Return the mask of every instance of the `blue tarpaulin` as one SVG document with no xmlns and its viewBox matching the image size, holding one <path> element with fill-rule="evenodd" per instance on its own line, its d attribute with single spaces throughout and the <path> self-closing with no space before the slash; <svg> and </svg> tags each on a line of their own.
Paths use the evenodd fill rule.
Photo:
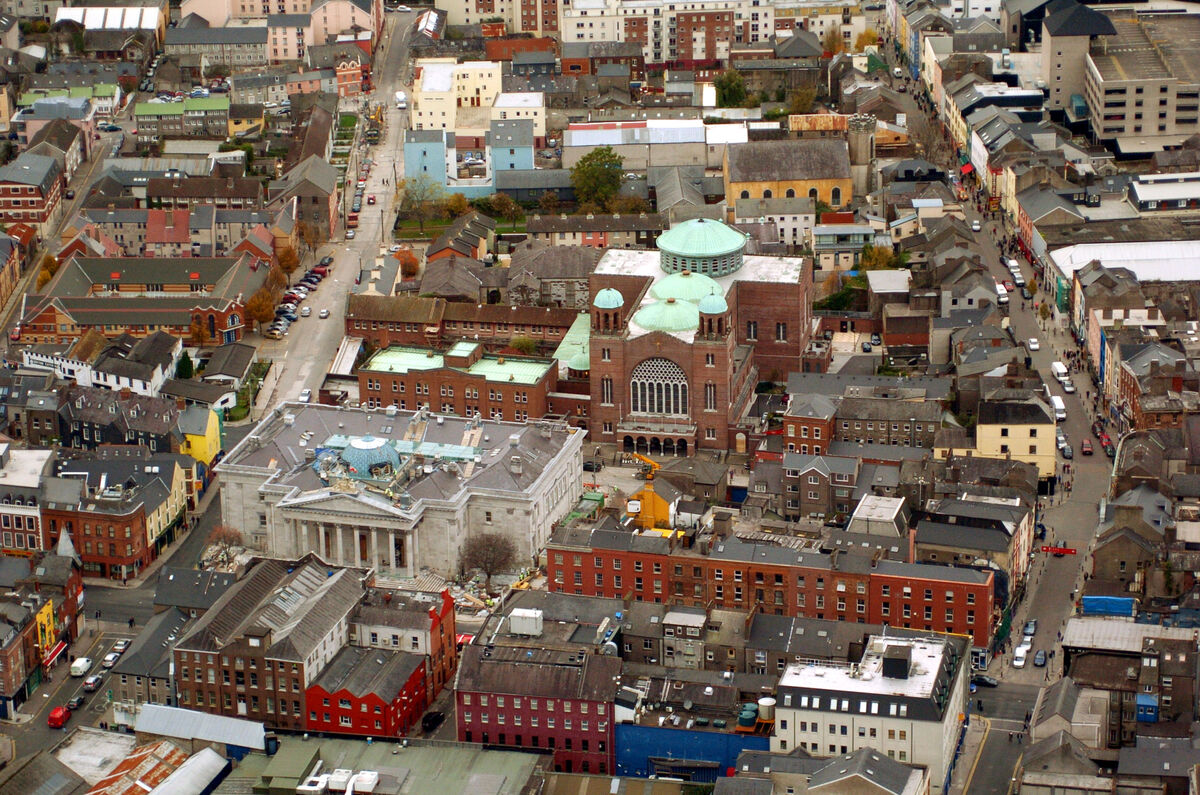
<svg viewBox="0 0 1200 795">
<path fill-rule="evenodd" d="M 1137 599 L 1130 597 L 1094 596 L 1083 596 L 1082 601 L 1083 615 L 1132 616 L 1136 614 Z"/>
</svg>

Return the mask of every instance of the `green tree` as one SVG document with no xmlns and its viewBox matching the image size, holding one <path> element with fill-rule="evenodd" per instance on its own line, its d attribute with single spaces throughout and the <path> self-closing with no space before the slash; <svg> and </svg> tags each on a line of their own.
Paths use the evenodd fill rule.
<svg viewBox="0 0 1200 795">
<path fill-rule="evenodd" d="M 823 49 L 831 55 L 835 55 L 843 51 L 845 47 L 841 26 L 834 26 L 827 31 L 822 41 Z"/>
<path fill-rule="evenodd" d="M 278 265 L 285 275 L 289 276 L 296 270 L 300 262 L 298 255 L 290 246 L 280 250 L 278 254 Z"/>
<path fill-rule="evenodd" d="M 522 207 L 510 196 L 505 193 L 497 193 L 489 197 L 492 210 L 498 217 L 510 222 L 514 231 L 517 222 L 524 214 Z"/>
<path fill-rule="evenodd" d="M 403 180 L 397 189 L 400 196 L 400 209 L 404 216 L 417 219 L 421 233 L 424 234 L 424 223 L 436 214 L 442 204 L 445 191 L 441 185 L 435 182 L 427 174 L 420 174 L 413 178 Z"/>
<path fill-rule="evenodd" d="M 864 271 L 888 269 L 896 268 L 898 258 L 895 252 L 886 248 L 868 244 L 863 247 L 859 261 L 859 270 Z"/>
<path fill-rule="evenodd" d="M 547 190 L 539 197 L 538 204 L 538 209 L 541 214 L 546 215 L 552 215 L 558 212 L 560 203 L 557 193 L 551 190 Z"/>
<path fill-rule="evenodd" d="M 747 93 L 743 76 L 737 70 L 725 70 L 716 77 L 713 82 L 716 92 L 717 105 L 722 108 L 735 107 L 741 107 L 746 103 Z"/>
<path fill-rule="evenodd" d="M 1039 315 L 1042 321 L 1048 321 L 1051 315 L 1051 309 L 1047 303 L 1043 302 L 1039 308 Z"/>
<path fill-rule="evenodd" d="M 535 340 L 527 336 L 517 336 L 510 339 L 509 347 L 525 355 L 532 355 L 536 353 L 537 349 L 537 344 Z"/>
<path fill-rule="evenodd" d="M 873 29 L 866 29 L 856 37 L 854 46 L 856 52 L 861 52 L 870 46 L 874 46 L 878 43 L 879 39 L 878 33 Z"/>
<path fill-rule="evenodd" d="M 245 309 L 247 317 L 259 324 L 269 323 L 274 317 L 276 302 L 275 295 L 268 287 L 263 286 L 250 297 L 246 304 Z"/>
<path fill-rule="evenodd" d="M 796 115 L 803 115 L 811 112 L 815 101 L 817 92 L 815 87 L 802 87 L 792 92 L 790 96 L 789 105 L 789 113 Z"/>
<path fill-rule="evenodd" d="M 571 181 L 575 191 L 576 199 L 580 204 L 593 203 L 602 207 L 619 192 L 622 178 L 623 158 L 607 145 L 594 149 L 579 160 L 571 169 Z"/>
<path fill-rule="evenodd" d="M 615 214 L 623 214 L 636 215 L 642 213 L 647 213 L 651 211 L 649 203 L 643 198 L 636 196 L 617 196 L 610 200 L 607 207 L 609 212 Z"/>
<path fill-rule="evenodd" d="M 460 193 L 453 193 L 447 199 L 445 205 L 445 211 L 451 218 L 456 218 L 465 214 L 472 210 L 470 203 L 464 195 Z"/>
<path fill-rule="evenodd" d="M 183 380 L 191 379 L 194 374 L 194 365 L 188 353 L 184 351 L 177 364 L 175 378 Z"/>
</svg>

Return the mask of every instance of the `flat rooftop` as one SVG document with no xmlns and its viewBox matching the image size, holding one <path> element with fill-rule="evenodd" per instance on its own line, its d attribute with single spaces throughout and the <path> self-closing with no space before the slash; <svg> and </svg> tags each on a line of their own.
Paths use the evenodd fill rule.
<svg viewBox="0 0 1200 795">
<path fill-rule="evenodd" d="M 947 640 L 931 638 L 902 638 L 886 636 L 871 636 L 860 664 L 853 668 L 850 664 L 791 665 L 786 668 L 780 680 L 780 687 L 789 687 L 915 698 L 927 698 L 932 694 L 948 644 Z M 883 676 L 884 653 L 894 645 L 911 649 L 911 663 L 907 678 L 903 679 Z"/>
<path fill-rule="evenodd" d="M 130 734 L 120 734 L 87 727 L 76 728 L 52 753 L 55 758 L 93 786 L 111 772 L 118 764 L 126 759 L 137 744 L 135 736 Z"/>
<path fill-rule="evenodd" d="M 1192 14 L 1146 15 L 1134 16 L 1125 11 L 1107 15 L 1117 31 L 1117 36 L 1102 37 L 1093 44 L 1090 58 L 1104 81 L 1118 81 L 1166 79 L 1174 78 L 1186 84 L 1200 84 L 1200 15 Z"/>
<path fill-rule="evenodd" d="M 38 488 L 42 480 L 42 475 L 46 462 L 53 453 L 49 450 L 21 450 L 11 449 L 8 444 L 2 444 L 0 450 L 7 450 L 8 458 L 7 465 L 3 467 L 3 483 L 10 487 Z"/>
<path fill-rule="evenodd" d="M 511 383 L 525 385 L 536 385 L 553 365 L 553 360 L 516 357 L 506 357 L 484 354 L 476 361 L 464 368 L 445 364 L 446 356 L 470 356 L 476 346 L 472 343 L 458 343 L 445 354 L 437 353 L 425 348 L 402 346 L 390 347 L 373 355 L 361 369 L 365 371 L 402 374 L 449 368 L 496 383 Z"/>
<path fill-rule="evenodd" d="M 378 795 L 428 795 L 520 795 L 542 757 L 528 753 L 488 750 L 476 745 L 435 743 L 409 738 L 405 748 L 390 742 L 331 739 L 310 740 L 306 743 L 298 737 L 281 737 L 281 750 L 289 746 L 315 746 L 326 770 L 337 768 L 378 771 L 381 777 L 374 791 Z M 251 786 L 260 784 L 264 773 L 275 757 L 253 752 L 240 761 L 234 773 L 222 782 L 215 791 L 220 795 L 249 795 Z"/>
<path fill-rule="evenodd" d="M 801 257 L 775 257 L 755 255 L 745 255 L 740 269 L 725 276 L 711 276 L 728 296 L 735 282 L 798 283 L 803 274 L 805 260 Z M 660 267 L 661 257 L 659 251 L 628 249 L 609 249 L 597 265 L 594 274 L 599 275 L 639 276 L 651 279 L 652 283 L 671 275 Z M 630 313 L 629 336 L 635 337 L 650 333 L 631 320 L 638 309 L 657 302 L 648 288 L 643 294 L 641 304 Z M 690 343 L 695 337 L 695 330 L 678 332 L 664 332 Z"/>
</svg>

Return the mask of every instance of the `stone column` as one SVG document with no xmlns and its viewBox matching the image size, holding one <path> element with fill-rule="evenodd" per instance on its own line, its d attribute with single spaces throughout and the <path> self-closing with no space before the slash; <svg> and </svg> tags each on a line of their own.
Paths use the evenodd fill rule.
<svg viewBox="0 0 1200 795">
<path fill-rule="evenodd" d="M 378 537 L 380 530 L 376 528 L 370 529 L 370 564 L 372 568 L 379 567 L 381 564 L 378 552 Z"/>
<path fill-rule="evenodd" d="M 344 535 L 342 525 L 335 524 L 333 527 L 336 538 L 337 557 L 335 562 L 340 565 L 344 565 L 346 560 L 344 553 Z"/>
</svg>

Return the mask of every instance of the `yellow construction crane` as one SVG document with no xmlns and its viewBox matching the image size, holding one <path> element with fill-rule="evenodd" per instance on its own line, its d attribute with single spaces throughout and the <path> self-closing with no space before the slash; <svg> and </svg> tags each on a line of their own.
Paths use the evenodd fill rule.
<svg viewBox="0 0 1200 795">
<path fill-rule="evenodd" d="M 638 477 L 647 481 L 652 481 L 656 472 L 661 468 L 660 464 L 649 458 L 635 452 L 628 454 L 633 458 L 641 462 L 643 466 L 637 476 Z"/>
</svg>

